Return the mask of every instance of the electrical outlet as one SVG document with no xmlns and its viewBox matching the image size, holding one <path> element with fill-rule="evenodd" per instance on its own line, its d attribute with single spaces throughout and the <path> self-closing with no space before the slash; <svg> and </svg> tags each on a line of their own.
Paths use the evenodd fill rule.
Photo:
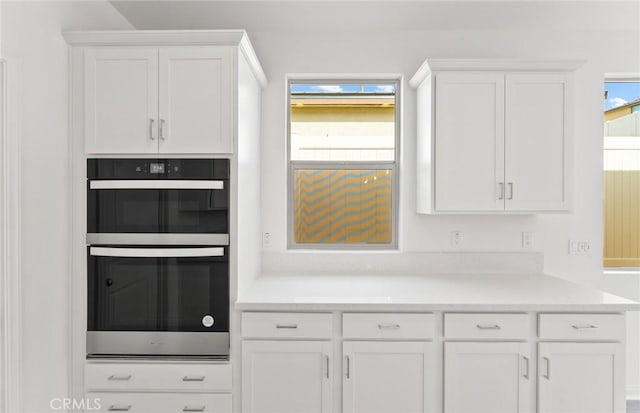
<svg viewBox="0 0 640 413">
<path fill-rule="evenodd" d="M 463 235 L 462 231 L 452 231 L 451 234 L 451 247 L 454 248 L 458 248 L 461 246 L 463 239 Z"/>
<path fill-rule="evenodd" d="M 533 236 L 532 232 L 527 231 L 523 231 L 521 235 L 522 248 L 527 249 L 531 249 L 533 245 Z"/>
<path fill-rule="evenodd" d="M 590 241 L 577 241 L 569 240 L 569 255 L 591 255 L 591 245 Z"/>
<path fill-rule="evenodd" d="M 271 245 L 271 236 L 270 232 L 264 232 L 263 235 L 263 246 L 266 247 L 270 247 Z"/>
</svg>

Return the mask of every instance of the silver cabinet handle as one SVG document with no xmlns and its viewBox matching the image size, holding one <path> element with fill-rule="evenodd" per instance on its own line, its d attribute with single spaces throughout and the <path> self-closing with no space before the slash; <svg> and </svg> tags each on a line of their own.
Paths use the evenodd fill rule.
<svg viewBox="0 0 640 413">
<path fill-rule="evenodd" d="M 164 119 L 160 119 L 159 122 L 159 135 L 161 140 L 166 140 L 166 137 L 164 133 L 164 127 L 165 121 Z"/>
<path fill-rule="evenodd" d="M 392 324 L 378 324 L 378 328 L 381 330 L 395 330 L 400 329 L 400 325 L 398 324 L 390 323 Z"/>
<path fill-rule="evenodd" d="M 346 378 L 349 379 L 350 379 L 350 358 L 347 354 L 346 359 Z"/>
<path fill-rule="evenodd" d="M 155 119 L 151 118 L 149 120 L 149 136 L 151 140 L 155 140 L 154 131 Z"/>
<path fill-rule="evenodd" d="M 505 183 L 502 182 L 498 183 L 499 188 L 499 192 L 498 199 L 503 201 L 505 193 L 504 192 L 504 184 Z"/>
<path fill-rule="evenodd" d="M 513 186 L 514 188 L 514 186 L 512 182 L 507 183 L 509 190 L 509 195 L 507 199 L 509 200 L 513 200 L 514 192 Z"/>
<path fill-rule="evenodd" d="M 550 359 L 547 357 L 543 357 L 543 361 L 545 362 L 545 372 L 542 376 L 548 380 L 550 380 Z"/>
<path fill-rule="evenodd" d="M 186 406 L 181 410 L 184 412 L 201 412 L 205 411 L 206 407 L 207 406 L 202 405 L 200 406 Z"/>
<path fill-rule="evenodd" d="M 584 325 L 576 324 L 578 325 L 572 325 L 572 328 L 577 330 L 590 329 L 596 329 L 599 327 L 595 325 L 586 324 L 582 324 Z"/>
<path fill-rule="evenodd" d="M 205 380 L 205 376 L 203 375 L 197 376 L 193 375 L 195 376 L 184 376 L 182 380 L 182 381 L 187 382 L 201 382 Z"/>
<path fill-rule="evenodd" d="M 111 381 L 127 381 L 131 379 L 132 377 L 132 375 L 130 374 L 128 375 L 112 375 L 108 377 L 108 380 Z"/>
<path fill-rule="evenodd" d="M 276 328 L 279 329 L 297 329 L 298 327 L 298 325 L 296 324 L 276 324 Z"/>
<path fill-rule="evenodd" d="M 108 411 L 128 411 L 130 410 L 132 406 L 130 405 L 111 405 L 108 407 Z"/>
<path fill-rule="evenodd" d="M 495 324 L 491 325 L 485 325 L 477 324 L 476 327 L 481 330 L 499 330 L 501 329 L 500 325 Z"/>
<path fill-rule="evenodd" d="M 325 355 L 326 363 L 326 378 L 329 379 L 329 373 L 330 363 L 330 359 L 328 355 Z"/>
<path fill-rule="evenodd" d="M 527 379 L 528 381 L 529 377 L 529 358 L 525 356 L 522 356 L 525 363 L 525 373 L 523 373 L 523 377 Z"/>
</svg>

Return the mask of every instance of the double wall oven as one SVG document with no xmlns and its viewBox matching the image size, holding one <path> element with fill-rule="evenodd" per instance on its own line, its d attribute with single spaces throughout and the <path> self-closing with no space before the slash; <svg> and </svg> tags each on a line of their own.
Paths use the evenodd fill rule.
<svg viewBox="0 0 640 413">
<path fill-rule="evenodd" d="M 88 159 L 87 168 L 87 357 L 114 356 L 179 356 L 226 357 L 229 349 L 229 159 L 105 159 Z"/>
</svg>

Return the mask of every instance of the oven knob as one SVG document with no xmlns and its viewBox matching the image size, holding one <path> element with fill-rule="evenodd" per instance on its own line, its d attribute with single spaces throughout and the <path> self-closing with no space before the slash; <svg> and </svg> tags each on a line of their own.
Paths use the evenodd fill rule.
<svg viewBox="0 0 640 413">
<path fill-rule="evenodd" d="M 205 315 L 202 319 L 202 323 L 204 327 L 212 327 L 214 324 L 214 318 L 210 315 Z"/>
</svg>

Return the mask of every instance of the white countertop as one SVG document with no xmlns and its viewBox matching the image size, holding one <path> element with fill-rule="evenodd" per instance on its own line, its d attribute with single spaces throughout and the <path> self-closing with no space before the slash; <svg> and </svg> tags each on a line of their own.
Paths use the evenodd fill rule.
<svg viewBox="0 0 640 413">
<path fill-rule="evenodd" d="M 481 275 L 465 274 L 444 274 L 440 275 L 377 275 L 373 276 L 357 275 L 350 276 L 340 275 L 264 275 L 257 278 L 248 291 L 240 296 L 235 305 L 238 310 L 305 310 L 311 311 L 326 310 L 397 311 L 586 311 L 615 312 L 640 309 L 640 303 L 595 289 L 583 286 L 552 276 L 541 274 L 524 275 L 520 274 Z"/>
</svg>

